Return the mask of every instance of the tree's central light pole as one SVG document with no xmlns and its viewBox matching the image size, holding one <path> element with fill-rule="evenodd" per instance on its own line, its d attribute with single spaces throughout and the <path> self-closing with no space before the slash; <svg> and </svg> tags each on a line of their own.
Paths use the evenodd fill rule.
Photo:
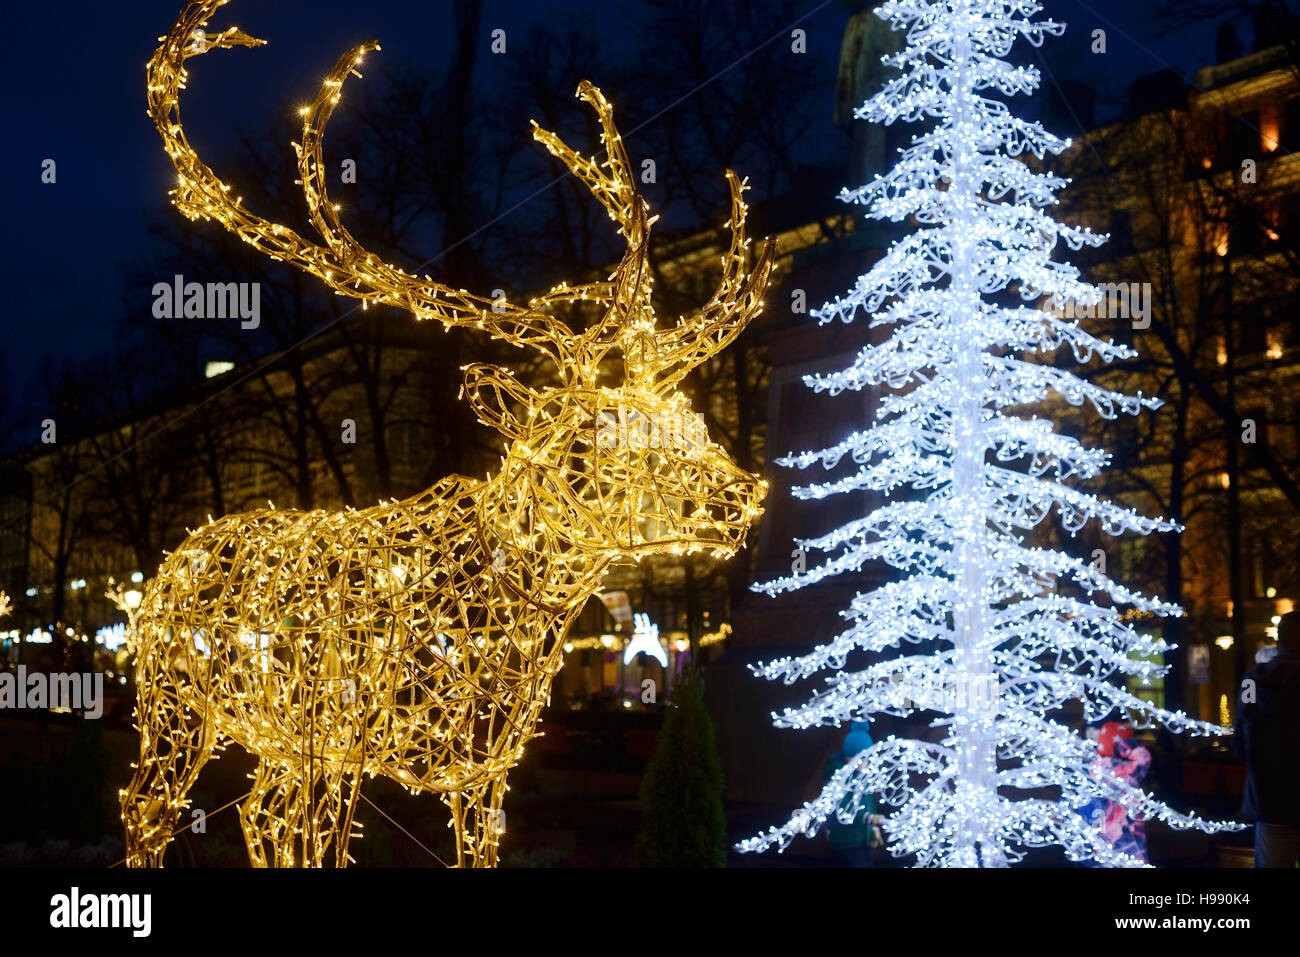
<svg viewBox="0 0 1300 957">
<path fill-rule="evenodd" d="M 1227 729 L 1148 705 L 1127 690 L 1128 678 L 1149 679 L 1163 672 L 1149 660 L 1170 651 L 1162 641 L 1137 633 L 1119 606 L 1157 615 L 1180 615 L 1178 607 L 1131 591 L 1067 551 L 1031 547 L 1031 532 L 1054 510 L 1071 536 L 1091 520 L 1109 535 L 1175 531 L 1175 523 L 1150 518 L 1065 484 L 1098 476 L 1110 457 L 1053 428 L 1052 422 L 1007 411 L 1056 396 L 1076 406 L 1088 402 L 1105 418 L 1159 407 L 1158 399 L 1108 390 L 1039 357 L 1067 347 L 1082 361 L 1133 358 L 1134 350 L 1093 336 L 1058 313 L 1070 302 L 1096 304 L 1100 292 L 1054 256 L 1062 244 L 1077 250 L 1105 238 L 1046 216 L 1065 180 L 1031 168 L 1021 156 L 1060 155 L 1070 143 L 1016 117 L 993 94 L 1030 93 L 1040 84 L 1037 70 L 1004 61 L 1018 38 L 1038 45 L 1063 25 L 1031 19 L 1042 9 L 1035 0 L 886 0 L 876 13 L 907 33 L 908 47 L 883 61 L 900 72 L 855 114 L 869 122 L 928 122 L 890 171 L 840 198 L 866 207 L 872 219 L 917 223 L 919 228 L 893 244 L 849 292 L 813 313 L 823 323 L 868 315 L 872 326 L 894 326 L 890 338 L 867 347 L 841 372 L 805 377 L 818 393 L 887 386 L 873 423 L 827 449 L 788 455 L 780 465 L 831 470 L 850 459 L 858 470 L 794 488 L 796 497 L 813 499 L 868 490 L 889 496 L 902 486 L 913 490 L 823 536 L 795 542 L 825 555 L 824 563 L 755 587 L 774 596 L 883 561 L 899 572 L 895 579 L 856 597 L 843 615 L 849 627 L 805 655 L 765 662 L 755 672 L 788 683 L 830 670 L 825 686 L 805 704 L 775 716 L 777 725 L 802 728 L 939 709 L 942 741 L 888 737 L 853 757 L 787 824 L 738 845 L 754 852 L 814 833 L 833 814 L 848 823 L 871 793 L 897 809 L 884 824 L 892 854 L 914 855 L 921 866 L 1007 866 L 1033 847 L 1060 845 L 1071 860 L 1132 867 L 1144 861 L 1114 846 L 1076 810 L 1098 797 L 1181 828 L 1228 829 L 1172 810 L 1119 778 L 1092 774 L 1096 748 L 1055 718 L 1066 703 L 1079 700 L 1090 718 L 1117 712 L 1140 726 L 1160 721 L 1173 730 L 1218 735 Z M 857 650 L 874 662 L 858 672 L 843 667 Z M 922 691 L 938 684 L 945 696 L 938 706 Z M 1011 798 L 1011 791 L 1061 796 Z M 1011 292 L 1026 304 L 1004 305 Z"/>
</svg>

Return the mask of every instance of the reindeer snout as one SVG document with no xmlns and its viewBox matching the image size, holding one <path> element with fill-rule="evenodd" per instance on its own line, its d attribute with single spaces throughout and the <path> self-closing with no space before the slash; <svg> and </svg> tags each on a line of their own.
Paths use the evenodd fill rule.
<svg viewBox="0 0 1300 957">
<path fill-rule="evenodd" d="M 762 515 L 762 506 L 767 490 L 767 483 L 728 460 L 721 464 L 710 478 L 710 493 L 701 501 L 703 515 L 698 516 L 704 527 L 698 529 L 701 539 L 711 544 L 717 544 L 731 552 L 742 545 L 751 526 Z"/>
</svg>

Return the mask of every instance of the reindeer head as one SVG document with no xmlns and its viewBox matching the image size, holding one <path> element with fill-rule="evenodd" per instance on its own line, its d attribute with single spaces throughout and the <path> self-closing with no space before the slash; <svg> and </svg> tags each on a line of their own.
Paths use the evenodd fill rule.
<svg viewBox="0 0 1300 957">
<path fill-rule="evenodd" d="M 488 299 L 404 272 L 363 249 L 342 224 L 327 194 L 321 141 L 346 79 L 378 45 L 371 40 L 339 59 L 304 118 L 302 143 L 295 145 L 307 207 L 325 246 L 306 241 L 289 228 L 252 215 L 192 150 L 179 123 L 178 97 L 187 77 L 184 60 L 212 49 L 263 44 L 233 27 L 213 36 L 202 31 L 209 14 L 229 0 L 195 0 L 187 6 L 149 64 L 149 109 L 180 177 L 173 201 L 188 217 L 214 219 L 263 252 L 312 273 L 341 295 L 406 309 L 418 318 L 478 329 L 545 354 L 558 368 L 558 387 L 530 389 L 502 367 L 477 364 L 466 368 L 465 393 L 481 420 L 511 440 L 505 470 L 535 476 L 515 506 L 529 510 L 530 522 L 573 544 L 606 557 L 704 549 L 723 555 L 733 553 L 758 514 L 766 485 L 738 467 L 709 436 L 677 387 L 688 372 L 732 342 L 759 311 L 773 265 L 775 245 L 766 240 L 749 271 L 742 183 L 728 170 L 731 197 L 730 242 L 719 287 L 706 305 L 668 329 L 657 328 L 647 247 L 652 220 L 638 191 L 606 98 L 585 80 L 577 92 L 600 116 L 605 160 L 581 158 L 553 134 L 534 126 L 534 136 L 588 186 L 626 239 L 627 251 L 611 277 L 603 282 L 558 287 L 524 306 Z M 556 305 L 593 302 L 604 312 L 600 320 L 579 334 L 553 314 Z"/>
<path fill-rule="evenodd" d="M 691 408 L 677 386 L 689 371 L 731 343 L 760 310 L 775 252 L 773 242 L 765 243 L 752 272 L 745 274 L 747 251 L 743 186 L 729 170 L 731 245 L 723 261 L 723 279 L 708 304 L 667 331 L 657 328 L 648 258 L 650 220 L 612 117 L 612 108 L 597 88 L 584 81 L 576 94 L 594 108 L 600 118 L 606 159 L 602 164 L 579 156 L 553 134 L 534 126 L 534 136 L 589 186 L 617 225 L 628 249 L 609 281 L 577 290 L 561 287 L 529 304 L 530 309 L 547 309 L 555 302 L 592 298 L 606 308 L 600 323 L 558 345 L 560 386 L 539 391 L 525 387 L 499 366 L 475 365 L 466 370 L 466 392 L 480 419 L 514 441 L 513 452 L 540 466 L 545 477 L 539 486 L 543 518 L 557 534 L 600 553 L 637 556 L 648 552 L 709 550 L 725 556 L 739 547 L 750 524 L 758 515 L 766 486 L 740 467 L 708 436 L 703 419 Z"/>
</svg>

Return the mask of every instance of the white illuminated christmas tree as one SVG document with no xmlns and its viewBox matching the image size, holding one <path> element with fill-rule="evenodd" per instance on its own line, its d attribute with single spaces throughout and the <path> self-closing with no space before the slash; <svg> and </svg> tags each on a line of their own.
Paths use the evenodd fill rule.
<svg viewBox="0 0 1300 957">
<path fill-rule="evenodd" d="M 1086 229 L 1057 223 L 1044 212 L 1067 181 L 1032 169 L 1023 159 L 1060 154 L 1070 143 L 1013 114 L 1000 97 L 1035 91 L 1039 71 L 1004 61 L 1018 37 L 1037 45 L 1064 25 L 1036 18 L 1042 6 L 1028 0 L 888 0 L 877 13 L 907 35 L 906 50 L 884 59 L 900 73 L 855 113 L 861 121 L 925 123 L 889 173 L 840 196 L 876 219 L 917 224 L 847 294 L 813 312 L 822 324 L 868 317 L 872 327 L 892 327 L 889 339 L 863 349 L 846 370 L 804 380 L 817 393 L 886 387 L 873 423 L 828 449 L 789 455 L 780 465 L 831 470 L 851 459 L 852 474 L 794 490 L 803 500 L 868 491 L 886 494 L 888 503 L 820 538 L 796 543 L 825 561 L 756 588 L 773 596 L 883 561 L 898 571 L 887 584 L 856 597 L 844 612 L 848 629 L 804 656 L 765 662 L 755 673 L 790 684 L 825 670 L 833 673 L 808 703 L 773 717 L 779 727 L 834 725 L 926 707 L 939 711 L 937 742 L 889 737 L 851 759 L 787 824 L 737 845 L 746 852 L 786 846 L 798 834 L 813 835 L 836 810 L 847 824 L 868 792 L 884 800 L 888 846 L 894 855 L 915 854 L 919 866 L 1006 866 L 1032 847 L 1061 846 L 1069 858 L 1116 866 L 1141 863 L 1111 846 L 1075 809 L 1100 796 L 1121 803 L 1135 815 L 1208 831 L 1232 827 L 1176 812 L 1111 774 L 1090 774 L 1097 746 L 1051 716 L 1071 699 L 1080 699 L 1089 721 L 1110 714 L 1142 728 L 1158 721 L 1177 733 L 1222 734 L 1228 729 L 1150 706 L 1124 689 L 1124 677 L 1156 678 L 1163 670 L 1147 660 L 1170 650 L 1162 641 L 1138 634 L 1123 614 L 1127 608 L 1162 616 L 1182 614 L 1176 606 L 1142 596 L 1108 579 L 1102 563 L 1032 545 L 1032 532 L 1052 511 L 1071 535 L 1093 521 L 1108 535 L 1170 531 L 1173 523 L 1147 518 L 1070 485 L 1097 476 L 1110 460 L 1024 408 L 1055 396 L 1109 418 L 1158 407 L 1156 398 L 1111 393 L 1054 364 L 1057 356 L 1106 362 L 1135 355 L 1129 348 L 1096 338 L 1059 315 L 1067 303 L 1096 304 L 1100 294 L 1054 253 L 1105 241 Z M 855 648 L 884 657 L 860 672 L 843 670 Z"/>
</svg>

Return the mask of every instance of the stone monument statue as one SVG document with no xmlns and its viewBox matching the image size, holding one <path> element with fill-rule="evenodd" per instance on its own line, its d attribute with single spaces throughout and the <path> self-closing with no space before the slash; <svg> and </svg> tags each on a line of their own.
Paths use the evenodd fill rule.
<svg viewBox="0 0 1300 957">
<path fill-rule="evenodd" d="M 853 11 L 845 30 L 838 67 L 834 121 L 837 126 L 849 126 L 852 134 L 851 186 L 866 184 L 887 168 L 885 127 L 854 119 L 853 112 L 880 89 L 898 71 L 879 62 L 883 56 L 900 51 L 903 46 L 903 36 L 893 30 L 890 24 L 876 15 L 879 0 L 839 0 L 841 6 Z"/>
</svg>

